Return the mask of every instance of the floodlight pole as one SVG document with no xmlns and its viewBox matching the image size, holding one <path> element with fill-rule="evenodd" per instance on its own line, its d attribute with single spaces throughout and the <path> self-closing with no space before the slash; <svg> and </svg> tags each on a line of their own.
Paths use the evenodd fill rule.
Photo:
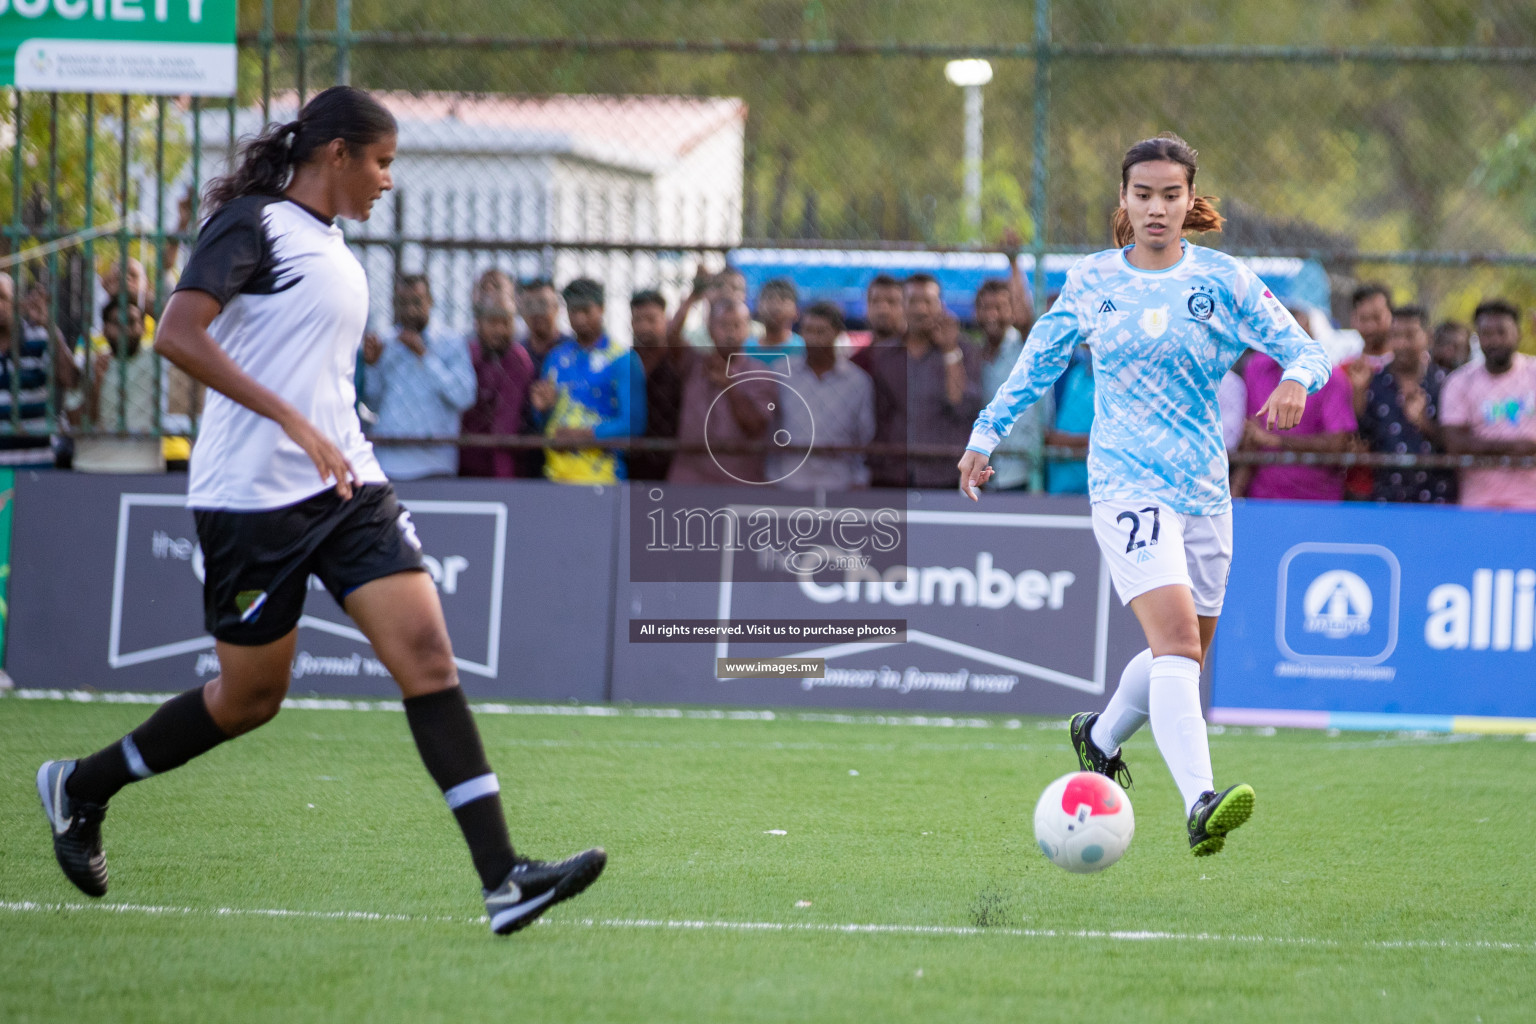
<svg viewBox="0 0 1536 1024">
<path fill-rule="evenodd" d="M 970 242 L 981 241 L 981 208 L 983 147 L 983 105 L 982 88 L 994 75 L 989 61 L 974 58 L 950 61 L 945 68 L 946 79 L 964 90 L 963 216 Z"/>
<path fill-rule="evenodd" d="M 965 149 L 964 154 L 964 214 L 970 241 L 978 243 L 981 239 L 981 204 L 983 147 L 983 103 L 982 86 L 978 84 L 965 85 L 964 116 Z"/>
</svg>

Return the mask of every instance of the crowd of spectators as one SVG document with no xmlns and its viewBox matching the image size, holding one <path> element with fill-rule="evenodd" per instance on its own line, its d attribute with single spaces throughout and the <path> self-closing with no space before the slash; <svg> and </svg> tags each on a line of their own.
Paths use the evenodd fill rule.
<svg viewBox="0 0 1536 1024">
<path fill-rule="evenodd" d="M 590 484 L 633 479 L 712 484 L 768 483 L 799 490 L 955 486 L 954 462 L 980 409 L 1005 381 L 1023 347 L 1035 313 L 1020 273 L 984 282 L 974 297 L 974 337 L 962 330 L 932 275 L 876 276 L 866 288 L 866 332 L 850 332 L 836 303 L 803 304 L 791 280 L 768 280 L 752 298 L 740 270 L 701 275 L 675 310 L 653 289 L 628 296 L 632 345 L 618 344 L 605 333 L 607 295 L 595 279 L 514 281 L 500 269 L 487 270 L 472 285 L 473 330 L 466 338 L 436 326 L 432 282 L 423 274 L 402 275 L 395 283 L 393 326 L 364 338 L 357 380 L 362 416 L 390 478 L 517 477 Z M 1271 432 L 1255 417 L 1283 370 L 1264 353 L 1247 352 L 1220 385 L 1223 427 L 1230 452 L 1408 455 L 1536 455 L 1536 358 L 1520 353 L 1521 311 L 1503 299 L 1478 304 L 1471 324 L 1432 321 L 1421 305 L 1393 303 L 1389 288 L 1368 283 L 1352 295 L 1350 324 L 1360 349 L 1340 361 L 1293 431 Z M 0 461 L 48 459 L 49 378 L 67 398 L 54 412 L 67 433 L 77 427 L 72 456 L 77 469 L 152 470 L 188 457 L 184 425 L 200 408 L 202 389 L 153 356 L 148 277 L 137 260 L 101 274 L 105 295 L 92 345 L 70 347 L 48 321 L 48 289 L 34 283 L 17 307 L 10 276 L 0 275 L 0 422 Z M 1500 466 L 1461 469 L 1401 463 L 1358 466 L 1235 457 L 1233 495 L 1268 499 L 1400 502 L 1536 508 L 1536 469 Z M 1094 363 L 1088 346 L 1078 346 L 1056 386 L 1024 413 L 994 454 L 991 490 L 1086 492 L 1082 458 L 1043 458 L 1043 449 L 1086 446 L 1094 415 Z M 1303 330 L 1314 331 L 1308 311 L 1292 310 Z"/>
<path fill-rule="evenodd" d="M 1293 430 L 1278 433 L 1265 430 L 1253 417 L 1280 378 L 1281 368 L 1265 355 L 1248 352 L 1235 369 L 1247 417 L 1232 450 L 1328 453 L 1359 452 L 1388 456 L 1536 455 L 1536 358 L 1519 353 L 1521 310 L 1505 300 L 1489 299 L 1476 306 L 1471 326 L 1448 320 L 1431 329 L 1427 310 L 1412 303 L 1393 305 L 1390 291 L 1381 284 L 1366 284 L 1351 295 L 1351 327 L 1359 334 L 1362 349 L 1336 366 L 1330 379 L 1309 401 L 1302 420 Z M 1507 466 L 1460 469 L 1398 464 L 1351 467 L 1296 464 L 1239 464 L 1233 466 L 1233 493 L 1238 496 L 1300 500 L 1350 500 L 1536 509 L 1536 469 Z M 1305 310 L 1291 311 L 1310 334 L 1313 326 Z"/>
<path fill-rule="evenodd" d="M 155 288 L 139 259 L 104 264 L 96 278 L 95 329 L 85 328 L 76 342 L 67 339 L 56 323 L 49 286 L 41 278 L 29 281 L 18 305 L 12 275 L 0 275 L 0 465 L 62 466 L 97 472 L 153 472 L 185 465 L 191 450 L 190 429 L 203 401 L 204 387 L 153 354 Z M 158 284 L 167 295 L 173 281 Z"/>
</svg>

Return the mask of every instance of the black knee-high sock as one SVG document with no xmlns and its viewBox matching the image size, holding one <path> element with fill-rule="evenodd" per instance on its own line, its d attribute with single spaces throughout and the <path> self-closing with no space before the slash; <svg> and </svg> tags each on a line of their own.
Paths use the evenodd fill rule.
<svg viewBox="0 0 1536 1024">
<path fill-rule="evenodd" d="M 425 766 L 441 790 L 461 828 L 484 889 L 494 890 L 504 882 L 515 862 L 499 796 L 499 784 L 486 759 L 481 740 L 461 687 L 453 688 L 403 700 L 407 720 Z"/>
<path fill-rule="evenodd" d="M 65 785 L 72 799 L 103 805 L 127 784 L 173 769 L 206 752 L 229 738 L 216 724 L 208 711 L 201 687 L 185 692 L 162 704 L 143 724 L 120 740 L 80 760 Z"/>
</svg>

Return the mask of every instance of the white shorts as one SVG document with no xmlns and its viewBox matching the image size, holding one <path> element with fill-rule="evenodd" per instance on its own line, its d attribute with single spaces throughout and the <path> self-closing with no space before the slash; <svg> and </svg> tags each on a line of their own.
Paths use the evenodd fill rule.
<svg viewBox="0 0 1536 1024">
<path fill-rule="evenodd" d="M 1180 584 L 1191 588 L 1198 616 L 1217 616 L 1222 610 L 1233 548 L 1231 512 L 1206 517 L 1181 513 L 1153 501 L 1111 500 L 1092 504 L 1093 530 L 1121 601 L 1127 605 L 1136 597 L 1162 586 Z"/>
</svg>

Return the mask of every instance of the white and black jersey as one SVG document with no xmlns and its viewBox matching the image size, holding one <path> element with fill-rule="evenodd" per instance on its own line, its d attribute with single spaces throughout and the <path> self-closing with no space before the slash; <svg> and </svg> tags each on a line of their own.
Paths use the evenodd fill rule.
<svg viewBox="0 0 1536 1024">
<path fill-rule="evenodd" d="M 369 298 L 365 273 L 335 223 L 282 196 L 254 195 L 231 200 L 208 219 L 175 290 L 205 291 L 223 305 L 207 330 L 242 371 L 289 402 L 343 452 L 363 483 L 387 482 L 356 415 L 355 365 L 367 319 Z M 334 485 L 322 480 L 310 457 L 275 423 L 219 393 L 210 391 L 190 466 L 187 506 L 200 509 L 259 510 L 280 508 L 299 502 Z"/>
</svg>

